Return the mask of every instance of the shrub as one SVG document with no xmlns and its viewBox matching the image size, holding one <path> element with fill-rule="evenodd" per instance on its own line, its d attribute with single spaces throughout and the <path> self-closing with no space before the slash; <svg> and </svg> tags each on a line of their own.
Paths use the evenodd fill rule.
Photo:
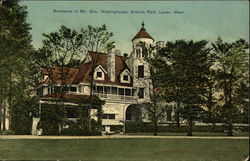
<svg viewBox="0 0 250 161">
<path fill-rule="evenodd" d="M 99 132 L 99 125 L 96 121 L 92 119 L 91 122 L 92 128 L 90 133 L 87 128 L 88 127 L 82 128 L 81 124 L 78 123 L 80 122 L 68 121 L 65 123 L 70 126 L 68 127 L 70 128 L 64 129 L 63 128 L 61 132 L 60 135 L 73 136 L 94 136 L 101 135 L 101 132 Z"/>
<path fill-rule="evenodd" d="M 50 104 L 43 104 L 42 106 L 42 110 L 41 119 L 39 124 L 39 128 L 43 129 L 43 135 L 59 135 L 58 127 L 60 120 L 59 121 L 59 116 L 58 107 L 56 105 Z"/>
<path fill-rule="evenodd" d="M 10 111 L 11 115 L 11 128 L 14 132 L 15 130 L 15 134 L 21 134 L 19 135 L 27 134 L 31 134 L 32 124 L 32 115 L 31 115 L 36 107 L 38 106 L 36 98 L 27 98 L 24 100 L 16 100 L 13 105 Z"/>
<path fill-rule="evenodd" d="M 119 133 L 123 131 L 123 126 L 121 125 L 113 125 L 111 126 L 110 127 L 110 131 L 114 131 L 115 133 Z"/>
<path fill-rule="evenodd" d="M 152 124 L 148 123 L 139 122 L 127 122 L 126 125 L 126 133 L 151 133 L 153 132 L 153 128 Z M 196 125 L 192 127 L 194 133 L 195 132 L 223 132 L 226 130 L 226 126 L 222 125 L 218 126 L 212 125 L 202 126 Z M 179 128 L 172 124 L 168 125 L 159 125 L 158 128 L 158 132 L 162 132 L 179 133 L 185 133 L 187 130 L 187 126 L 185 125 L 179 127 Z M 248 126 L 234 126 L 234 130 L 235 129 L 238 131 L 244 132 L 248 132 L 249 128 Z"/>
<path fill-rule="evenodd" d="M 89 132 L 85 129 L 73 128 L 66 128 L 68 129 L 63 129 L 60 134 L 60 135 L 73 136 L 96 136 L 101 135 L 101 133 L 97 131 L 93 131 Z"/>
<path fill-rule="evenodd" d="M 16 133 L 12 130 L 0 130 L 0 135 L 14 135 Z"/>
</svg>

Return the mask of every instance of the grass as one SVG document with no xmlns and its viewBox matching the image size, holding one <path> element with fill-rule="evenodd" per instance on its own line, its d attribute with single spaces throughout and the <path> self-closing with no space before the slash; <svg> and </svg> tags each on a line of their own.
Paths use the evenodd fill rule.
<svg viewBox="0 0 250 161">
<path fill-rule="evenodd" d="M 115 139 L 61 139 L 57 140 L 41 139 L 36 140 L 30 139 L 0 139 L 0 159 L 23 160 L 58 160 L 56 159 L 65 160 L 112 161 L 188 161 L 240 161 L 247 157 L 248 153 L 248 139 L 181 139 L 139 138 L 117 138 Z"/>
</svg>

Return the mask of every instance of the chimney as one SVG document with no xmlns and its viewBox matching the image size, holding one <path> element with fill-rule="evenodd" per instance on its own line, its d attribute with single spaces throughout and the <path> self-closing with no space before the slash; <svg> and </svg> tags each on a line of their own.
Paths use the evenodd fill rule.
<svg viewBox="0 0 250 161">
<path fill-rule="evenodd" d="M 110 78 L 111 81 L 114 82 L 115 82 L 115 51 L 113 48 L 108 54 L 108 66 L 107 64 L 108 68 L 108 74 Z"/>
<path fill-rule="evenodd" d="M 128 54 L 126 53 L 123 54 L 124 57 L 128 57 Z"/>
<path fill-rule="evenodd" d="M 119 49 L 117 49 L 113 52 L 115 52 L 115 55 L 120 56 L 121 56 L 121 50 Z"/>
</svg>

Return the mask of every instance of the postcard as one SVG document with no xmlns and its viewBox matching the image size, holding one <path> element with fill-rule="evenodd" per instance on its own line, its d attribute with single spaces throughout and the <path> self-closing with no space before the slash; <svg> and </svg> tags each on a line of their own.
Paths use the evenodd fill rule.
<svg viewBox="0 0 250 161">
<path fill-rule="evenodd" d="M 40 160 L 147 161 L 247 161 L 249 156 L 249 70 L 249 1 L 113 1 L 57 0 L 1 0 L 0 7 L 1 17 L 0 39 L 0 160 Z"/>
</svg>

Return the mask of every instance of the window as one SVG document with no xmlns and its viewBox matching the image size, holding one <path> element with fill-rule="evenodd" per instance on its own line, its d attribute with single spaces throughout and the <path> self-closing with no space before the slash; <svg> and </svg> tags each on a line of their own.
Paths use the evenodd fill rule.
<svg viewBox="0 0 250 161">
<path fill-rule="evenodd" d="M 54 86 L 54 93 L 59 93 L 60 91 L 60 87 L 58 86 Z"/>
<path fill-rule="evenodd" d="M 79 86 L 79 92 L 81 92 L 82 94 L 84 87 L 83 86 Z"/>
<path fill-rule="evenodd" d="M 112 87 L 111 90 L 111 94 L 117 94 L 117 87 Z"/>
<path fill-rule="evenodd" d="M 48 94 L 51 94 L 51 88 L 49 87 L 46 89 L 48 90 Z"/>
<path fill-rule="evenodd" d="M 138 78 L 144 78 L 144 67 L 145 66 L 142 65 L 138 66 Z"/>
<path fill-rule="evenodd" d="M 76 92 L 77 90 L 77 88 L 75 87 L 70 87 L 70 91 L 72 92 Z"/>
<path fill-rule="evenodd" d="M 109 119 L 115 119 L 115 114 L 110 114 L 108 115 Z"/>
<path fill-rule="evenodd" d="M 115 114 L 103 114 L 102 117 L 104 119 L 115 119 Z"/>
<path fill-rule="evenodd" d="M 97 76 L 98 78 L 102 78 L 102 72 L 97 72 Z"/>
<path fill-rule="evenodd" d="M 108 119 L 108 114 L 103 114 L 102 117 L 104 119 Z"/>
<path fill-rule="evenodd" d="M 43 96 L 43 87 L 39 88 L 36 92 L 38 96 Z"/>
<path fill-rule="evenodd" d="M 139 90 L 138 94 L 139 98 L 144 98 L 144 88 L 139 88 Z"/>
<path fill-rule="evenodd" d="M 69 87 L 66 86 L 62 88 L 62 92 L 66 93 L 69 92 Z"/>
<path fill-rule="evenodd" d="M 140 49 L 136 49 L 136 54 L 139 59 L 140 56 Z"/>
<path fill-rule="evenodd" d="M 131 89 L 125 89 L 125 95 L 127 96 L 131 96 Z"/>
<path fill-rule="evenodd" d="M 124 75 L 123 78 L 123 80 L 128 81 L 128 75 Z"/>
<path fill-rule="evenodd" d="M 119 95 L 124 95 L 124 88 L 119 88 L 118 91 L 119 91 Z"/>
<path fill-rule="evenodd" d="M 72 107 L 68 107 L 68 109 L 66 106 L 67 118 L 76 118 L 77 116 L 77 108 Z"/>
<path fill-rule="evenodd" d="M 110 87 L 108 87 L 104 86 L 104 93 L 106 94 L 110 94 Z"/>
<path fill-rule="evenodd" d="M 99 93 L 103 93 L 103 86 L 97 86 L 97 92 Z"/>
</svg>

